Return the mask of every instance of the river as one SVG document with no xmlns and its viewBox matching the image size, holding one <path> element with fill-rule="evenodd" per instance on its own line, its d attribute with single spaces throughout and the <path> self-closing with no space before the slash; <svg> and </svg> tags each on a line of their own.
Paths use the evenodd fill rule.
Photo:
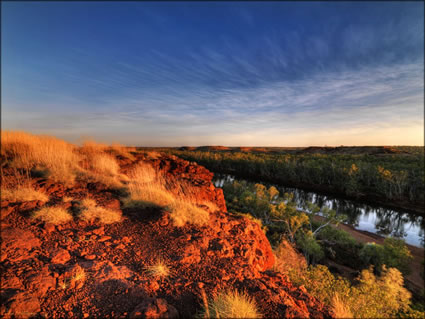
<svg viewBox="0 0 425 319">
<path fill-rule="evenodd" d="M 425 230 L 424 218 L 420 216 L 400 210 L 390 209 L 374 205 L 365 204 L 358 201 L 349 200 L 321 194 L 296 188 L 286 187 L 274 184 L 266 183 L 259 181 L 259 183 L 270 186 L 273 185 L 279 190 L 281 195 L 285 193 L 294 193 L 293 198 L 298 207 L 303 207 L 307 200 L 321 207 L 328 207 L 334 210 L 339 214 L 344 214 L 349 218 L 345 223 L 351 225 L 356 229 L 362 230 L 377 234 L 385 237 L 390 236 L 404 239 L 406 243 L 423 248 L 425 239 Z M 221 187 L 228 182 L 232 182 L 236 179 L 239 181 L 243 180 L 227 174 L 214 174 L 213 184 L 217 187 Z"/>
</svg>

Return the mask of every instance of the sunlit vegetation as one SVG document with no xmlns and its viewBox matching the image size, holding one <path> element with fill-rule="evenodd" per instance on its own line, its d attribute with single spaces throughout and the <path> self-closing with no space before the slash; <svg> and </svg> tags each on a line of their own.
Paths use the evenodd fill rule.
<svg viewBox="0 0 425 319">
<path fill-rule="evenodd" d="M 416 316 L 421 313 L 411 308 L 410 303 L 411 294 L 403 287 L 403 273 L 407 273 L 409 268 L 410 253 L 403 241 L 395 238 L 387 238 L 383 245 L 359 243 L 347 233 L 334 227 L 346 218 L 328 209 L 322 209 L 308 202 L 303 209 L 297 209 L 290 194 L 280 195 L 278 190 L 272 186 L 268 188 L 261 184 L 234 181 L 223 184 L 224 193 L 228 210 L 235 213 L 249 214 L 261 220 L 261 224 L 265 226 L 266 234 L 274 247 L 275 261 L 274 269 L 288 275 L 293 283 L 304 286 L 308 292 L 331 307 L 338 316 L 350 315 L 361 318 L 382 317 L 392 317 L 405 314 Z M 332 259 L 339 263 L 361 270 L 359 278 L 353 283 L 344 278 L 333 275 L 326 266 L 318 264 L 326 257 Z M 316 216 L 321 216 L 321 222 L 317 222 Z M 301 252 L 304 256 L 300 255 L 297 250 Z"/>
<path fill-rule="evenodd" d="M 319 233 L 329 224 L 337 224 L 346 217 L 345 216 L 336 214 L 335 211 L 326 208 L 321 210 L 315 205 L 307 203 L 304 211 L 298 211 L 295 204 L 292 200 L 291 194 L 286 194 L 280 196 L 279 191 L 273 186 L 268 188 L 261 184 L 234 181 L 233 183 L 226 183 L 223 187 L 225 197 L 228 210 L 237 213 L 247 213 L 252 215 L 253 217 L 261 219 L 263 226 L 267 228 L 267 234 L 272 244 L 278 244 L 282 236 L 286 236 L 291 242 L 297 242 L 297 234 L 304 233 L 304 241 L 314 241 Z M 320 214 L 326 221 L 323 225 L 313 228 L 315 215 Z"/>
<path fill-rule="evenodd" d="M 50 136 L 38 136 L 23 132 L 19 132 L 1 131 L 1 138 L 2 141 L 1 152 L 2 157 L 10 168 L 15 168 L 20 173 L 29 177 L 32 169 L 37 168 L 42 168 L 49 171 L 49 177 L 55 180 L 68 184 L 72 184 L 76 177 L 75 173 L 78 165 L 78 156 L 75 151 L 75 146 L 66 142 Z"/>
<path fill-rule="evenodd" d="M 188 184 L 179 183 L 171 179 L 166 179 L 164 175 L 154 170 L 150 165 L 141 163 L 128 173 L 129 178 L 128 187 L 130 195 L 122 200 L 125 208 L 140 208 L 155 207 L 164 209 L 170 211 L 170 216 L 175 226 L 180 227 L 188 223 L 196 224 L 201 226 L 207 224 L 209 217 L 209 213 L 205 208 L 212 210 L 216 209 L 215 205 L 206 201 L 197 201 L 196 198 L 194 188 Z M 204 208 L 199 207 L 204 206 Z"/>
<path fill-rule="evenodd" d="M 92 141 L 86 141 L 80 148 L 53 137 L 45 136 L 38 136 L 22 132 L 1 131 L 2 145 L 1 151 L 2 163 L 2 198 L 15 201 L 48 200 L 47 195 L 32 189 L 31 182 L 33 178 L 48 178 L 68 186 L 78 183 L 100 182 L 119 194 L 122 198 L 123 208 L 144 208 L 155 207 L 170 211 L 170 216 L 175 226 L 179 227 L 189 223 L 204 225 L 209 221 L 209 211 L 214 211 L 218 208 L 212 203 L 198 199 L 195 188 L 188 183 L 183 183 L 170 179 L 166 179 L 164 175 L 154 170 L 151 166 L 141 163 L 126 174 L 121 173 L 117 157 L 123 158 L 130 161 L 135 159 L 135 149 L 127 148 L 117 144 L 110 146 Z M 120 212 L 99 206 L 92 200 L 86 199 L 82 205 L 79 218 L 86 220 L 94 220 L 98 219 L 103 223 L 110 223 L 119 222 L 122 217 Z M 155 159 L 161 156 L 157 151 L 145 152 L 145 158 Z M 51 211 L 46 218 L 51 218 Z"/>
<path fill-rule="evenodd" d="M 87 198 L 82 200 L 82 208 L 81 212 L 79 216 L 82 220 L 91 221 L 98 220 L 102 223 L 107 224 L 111 224 L 116 222 L 120 222 L 122 219 L 122 213 L 118 210 L 114 210 L 103 207 L 97 205 L 96 201 L 92 199 Z"/>
<path fill-rule="evenodd" d="M 411 262 L 412 257 L 410 252 L 402 240 L 394 238 L 386 238 L 383 245 L 371 243 L 364 245 L 359 254 L 360 259 L 366 264 L 372 264 L 376 266 L 378 270 L 382 269 L 382 266 L 385 265 L 399 269 L 403 274 L 407 274 L 410 272 L 409 265 L 410 260 Z"/>
<path fill-rule="evenodd" d="M 32 201 L 37 200 L 46 202 L 50 199 L 48 195 L 29 186 L 18 186 L 14 188 L 10 187 L 4 187 L 2 184 L 1 193 L 2 200 L 23 202 L 26 201 Z"/>
<path fill-rule="evenodd" d="M 145 164 L 139 164 L 128 173 L 130 180 L 128 186 L 130 196 L 123 201 L 126 208 L 137 207 L 141 208 L 152 207 L 164 207 L 172 203 L 174 199 L 174 197 L 172 193 L 165 188 L 165 180 L 163 176 L 154 170 L 152 166 Z"/>
<path fill-rule="evenodd" d="M 137 150 L 133 147 L 126 147 L 118 143 L 112 143 L 109 149 L 109 150 L 113 155 L 117 155 L 130 160 L 135 160 L 135 158 L 132 152 L 134 153 Z"/>
<path fill-rule="evenodd" d="M 241 293 L 236 290 L 229 290 L 231 291 L 220 292 L 214 297 L 209 300 L 203 310 L 200 318 L 261 318 L 262 316 L 257 307 L 254 300 L 250 296 L 245 293 Z"/>
<path fill-rule="evenodd" d="M 170 268 L 168 266 L 164 260 L 160 259 L 158 259 L 155 263 L 151 265 L 146 267 L 146 272 L 149 276 L 160 279 L 164 279 L 170 276 L 171 272 Z"/>
<path fill-rule="evenodd" d="M 197 225 L 202 226 L 207 224 L 209 220 L 209 213 L 204 209 L 198 207 L 187 200 L 177 198 L 166 207 L 171 210 L 170 216 L 172 219 L 175 226 L 179 227 L 183 226 L 187 223 L 191 223 Z"/>
<path fill-rule="evenodd" d="M 411 295 L 403 285 L 403 278 L 400 272 L 394 268 L 384 268 L 380 276 L 376 276 L 371 269 L 366 269 L 362 271 L 354 284 L 343 278 L 332 274 L 326 266 L 320 265 L 315 266 L 310 266 L 303 272 L 297 272 L 289 271 L 290 275 L 291 281 L 297 285 L 303 285 L 307 291 L 318 299 L 334 308 L 344 309 L 345 312 L 353 314 L 353 318 L 390 318 L 403 315 L 404 313 L 408 313 L 418 316 L 422 314 L 418 311 L 411 309 L 410 304 Z M 337 304 L 335 298 L 338 298 Z"/>
<path fill-rule="evenodd" d="M 73 218 L 71 214 L 65 209 L 61 207 L 57 206 L 47 206 L 49 207 L 44 207 L 37 211 L 33 212 L 32 217 L 36 219 L 39 219 L 47 223 L 54 224 L 56 225 L 59 224 L 65 223 L 71 221 Z"/>
<path fill-rule="evenodd" d="M 79 181 L 88 181 L 101 182 L 108 186 L 115 187 L 122 186 L 121 179 L 126 178 L 119 171 L 119 167 L 115 158 L 111 155 L 112 149 L 105 145 L 92 142 L 86 142 L 81 148 L 56 138 L 49 136 L 35 135 L 23 132 L 5 131 L 1 131 L 2 147 L 1 146 L 2 168 L 2 185 L 12 185 L 13 189 L 16 185 L 27 186 L 32 178 L 48 178 L 65 185 L 70 186 Z M 3 172 L 6 168 L 7 173 Z"/>
<path fill-rule="evenodd" d="M 189 151 L 171 150 L 170 152 L 188 160 L 195 161 L 213 171 L 228 173 L 295 186 L 311 186 L 346 195 L 359 197 L 372 195 L 383 200 L 407 200 L 418 203 L 423 203 L 425 191 L 424 186 L 424 153 L 415 151 L 408 154 L 388 154 L 382 155 L 354 154 L 291 154 L 282 152 L 277 154 L 263 153 L 252 153 L 223 151 L 219 152 L 207 151 Z"/>
</svg>

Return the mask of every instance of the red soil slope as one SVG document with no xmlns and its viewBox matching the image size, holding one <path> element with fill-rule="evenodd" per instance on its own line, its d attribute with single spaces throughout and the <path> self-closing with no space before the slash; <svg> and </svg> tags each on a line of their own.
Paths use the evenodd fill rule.
<svg viewBox="0 0 425 319">
<path fill-rule="evenodd" d="M 255 299 L 261 313 L 266 317 L 304 317 L 327 318 L 332 317 L 330 310 L 302 290 L 293 286 L 285 275 L 269 270 L 275 262 L 269 242 L 257 224 L 247 219 L 227 213 L 222 190 L 215 188 L 211 182 L 212 173 L 200 166 L 172 157 L 161 157 L 157 159 L 147 160 L 140 155 L 133 161 L 121 158 L 120 164 L 123 174 L 138 161 L 150 161 L 155 168 L 164 171 L 170 177 L 188 181 L 199 190 L 199 196 L 213 202 L 219 207 L 219 211 L 211 212 L 208 225 L 203 227 L 187 224 L 180 228 L 173 226 L 167 211 L 157 209 L 135 210 L 122 210 L 125 219 L 119 223 L 103 225 L 98 222 L 89 223 L 76 218 L 66 224 L 55 226 L 29 218 L 29 214 L 44 203 L 36 201 L 19 203 L 2 201 L 1 240 L 1 292 L 2 302 L 0 315 L 8 317 L 102 317 L 192 317 L 201 310 L 203 292 L 210 296 L 219 291 L 231 288 L 246 292 Z M 63 196 L 82 199 L 89 195 L 104 207 L 121 208 L 121 204 L 117 193 L 98 183 L 80 184 L 70 188 L 48 180 L 34 179 L 34 185 L 50 195 L 51 203 L 60 203 Z M 153 279 L 145 270 L 147 265 L 151 265 L 159 258 L 163 259 L 171 270 L 171 275 L 164 279 Z M 75 202 L 64 204 L 70 210 Z"/>
</svg>

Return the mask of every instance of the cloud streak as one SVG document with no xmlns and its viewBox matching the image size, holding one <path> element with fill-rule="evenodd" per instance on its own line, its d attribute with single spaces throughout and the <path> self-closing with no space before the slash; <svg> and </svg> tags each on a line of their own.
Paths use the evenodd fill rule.
<svg viewBox="0 0 425 319">
<path fill-rule="evenodd" d="M 7 19 L 5 26 L 4 67 L 2 124 L 5 129 L 21 129 L 57 135 L 75 140 L 82 136 L 153 146 L 191 144 L 263 145 L 354 144 L 377 144 L 382 143 L 423 144 L 424 67 L 423 62 L 423 14 L 415 10 L 424 4 L 399 5 L 392 4 L 385 7 L 377 19 L 375 13 L 378 8 L 368 4 L 365 14 L 353 5 L 325 4 L 311 4 L 310 10 L 299 10 L 304 5 L 272 4 L 264 9 L 252 5 L 242 8 L 216 4 L 201 10 L 201 5 L 189 4 L 174 14 L 160 5 L 154 5 L 124 12 L 126 19 L 121 26 L 106 33 L 107 25 L 94 26 L 86 21 L 69 22 L 77 30 L 83 28 L 86 39 L 72 38 L 60 24 L 55 27 L 41 25 L 39 30 L 49 27 L 49 32 L 31 34 L 34 40 L 21 33 L 14 37 L 20 41 L 10 42 L 14 24 Z M 57 39 L 72 39 L 73 46 L 64 41 L 48 42 L 50 32 Z M 40 43 L 53 43 L 47 55 Z M 35 40 L 32 52 L 24 47 Z M 384 134 L 393 135 L 393 142 L 386 138 Z M 211 14 L 201 20 L 202 12 Z M 34 15 L 42 15 L 42 11 L 34 10 Z M 12 21 L 27 21 L 21 17 Z M 390 127 L 398 134 L 391 134 Z M 216 27 L 212 33 L 210 24 Z"/>
</svg>

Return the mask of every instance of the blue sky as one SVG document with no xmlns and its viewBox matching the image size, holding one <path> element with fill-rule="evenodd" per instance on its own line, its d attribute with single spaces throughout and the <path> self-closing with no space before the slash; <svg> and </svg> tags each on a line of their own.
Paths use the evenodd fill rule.
<svg viewBox="0 0 425 319">
<path fill-rule="evenodd" d="M 248 146 L 369 145 L 424 145 L 424 4 L 420 2 L 303 2 L 297 3 L 279 2 L 57 2 L 2 2 L 2 128 L 54 135 L 72 142 L 91 137 L 99 141 L 148 146 L 211 145 Z"/>
</svg>

